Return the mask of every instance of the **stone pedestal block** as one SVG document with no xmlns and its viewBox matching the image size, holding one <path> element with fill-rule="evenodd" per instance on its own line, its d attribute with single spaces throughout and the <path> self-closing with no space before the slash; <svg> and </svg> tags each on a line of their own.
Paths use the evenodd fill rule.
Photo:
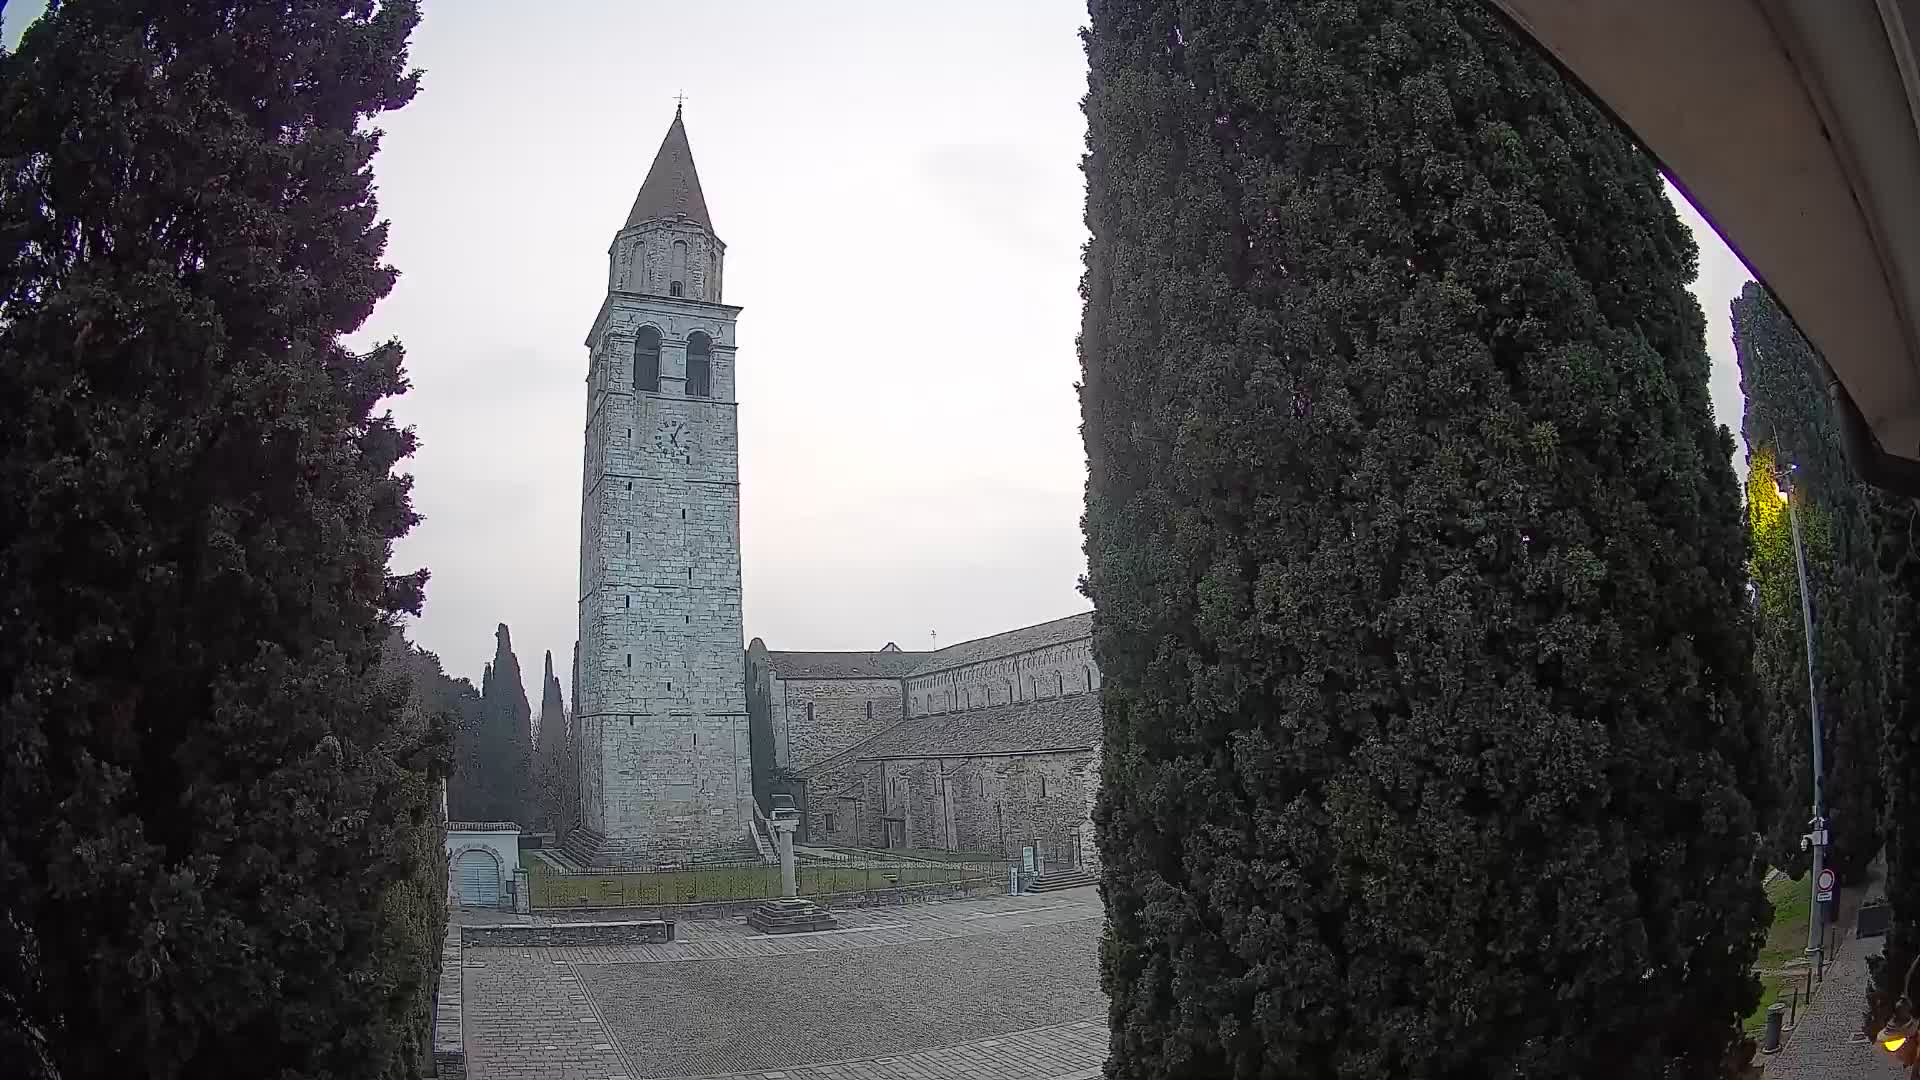
<svg viewBox="0 0 1920 1080">
<path fill-rule="evenodd" d="M 810 900 L 802 898 L 783 898 L 770 900 L 749 912 L 746 918 L 748 925 L 762 933 L 777 934 L 821 931 L 837 928 L 837 922 L 830 913 Z"/>
</svg>

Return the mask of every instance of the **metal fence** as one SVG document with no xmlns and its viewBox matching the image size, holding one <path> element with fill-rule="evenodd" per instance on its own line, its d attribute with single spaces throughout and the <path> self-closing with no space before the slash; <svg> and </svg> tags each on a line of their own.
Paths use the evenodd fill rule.
<svg viewBox="0 0 1920 1080">
<path fill-rule="evenodd" d="M 782 889 L 779 866 L 756 861 L 727 864 L 703 863 L 645 869 L 565 871 L 537 860 L 528 870 L 530 901 L 535 909 L 662 906 L 733 902 L 777 897 Z M 799 895 L 842 907 L 915 902 L 1004 892 L 1008 889 L 1010 862 L 1004 859 L 935 860 L 869 852 L 838 859 L 804 859 L 795 866 Z"/>
</svg>

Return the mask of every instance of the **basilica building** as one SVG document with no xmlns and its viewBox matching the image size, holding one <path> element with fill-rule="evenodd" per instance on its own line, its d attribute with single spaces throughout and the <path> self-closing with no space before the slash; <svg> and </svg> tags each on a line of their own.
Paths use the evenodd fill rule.
<svg viewBox="0 0 1920 1080">
<path fill-rule="evenodd" d="M 592 865 L 632 865 L 723 853 L 750 845 L 773 794 L 786 795 L 803 811 L 801 841 L 812 844 L 993 854 L 1064 868 L 1093 861 L 1090 816 L 1100 761 L 1099 675 L 1090 655 L 1090 615 L 1082 614 L 928 652 L 905 652 L 890 644 L 874 652 L 774 652 L 757 639 L 743 650 L 736 321 L 743 309 L 723 302 L 725 248 L 710 216 L 678 109 L 629 213 L 609 244 L 606 294 L 589 332 L 579 560 L 578 659 L 572 720 L 582 823 L 565 841 L 572 856 Z"/>
</svg>

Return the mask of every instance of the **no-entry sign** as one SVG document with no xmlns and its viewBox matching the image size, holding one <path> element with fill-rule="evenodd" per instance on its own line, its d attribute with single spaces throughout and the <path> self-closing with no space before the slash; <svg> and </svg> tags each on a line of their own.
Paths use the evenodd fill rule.
<svg viewBox="0 0 1920 1080">
<path fill-rule="evenodd" d="M 1831 868 L 1823 868 L 1819 873 L 1816 879 L 1816 901 L 1829 901 L 1833 899 L 1836 880 L 1835 874 Z"/>
</svg>

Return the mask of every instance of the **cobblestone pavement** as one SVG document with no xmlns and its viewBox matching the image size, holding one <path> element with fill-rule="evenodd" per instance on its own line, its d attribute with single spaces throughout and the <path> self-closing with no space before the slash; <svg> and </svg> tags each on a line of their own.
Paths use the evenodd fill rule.
<svg viewBox="0 0 1920 1080">
<path fill-rule="evenodd" d="M 993 918 L 1007 913 L 1022 914 L 1037 910 L 1074 908 L 1091 917 L 1102 914 L 1097 888 L 1085 887 L 1037 895 L 1009 896 L 1004 894 L 912 904 L 833 909 L 833 914 L 843 929 Z M 454 922 L 470 924 L 535 924 L 616 921 L 643 918 L 672 918 L 685 938 L 760 938 L 744 921 L 745 909 L 727 916 L 675 917 L 670 911 L 657 908 L 610 908 L 606 909 L 562 910 L 529 914 L 470 909 L 454 909 Z"/>
<path fill-rule="evenodd" d="M 776 1070 L 730 1074 L 710 1080 L 978 1080 L 1098 1080 L 1107 1050 L 1107 1028 L 1104 1019 L 1090 1019 L 974 1041 L 922 1052 Z"/>
<path fill-rule="evenodd" d="M 1102 914 L 1094 889 L 1045 895 L 837 912 L 843 928 L 825 933 L 766 937 L 748 933 L 735 920 L 682 923 L 682 940 L 667 944 L 580 948 L 465 948 L 462 963 L 468 1074 L 478 1080 L 554 1077 L 558 1080 L 605 1080 L 726 1075 L 783 1080 L 874 1080 L 979 1077 L 985 1080 L 1066 1080 L 1097 1076 L 1105 1051 L 1104 1000 L 1098 989 L 1095 959 Z"/>
<path fill-rule="evenodd" d="M 1096 975 L 1097 923 L 1086 922 L 876 948 L 822 950 L 811 954 L 741 959 L 722 963 L 581 965 L 577 968 L 635 1076 L 659 1077 L 781 1069 L 793 1066 L 906 1053 L 1098 1016 L 1105 1010 Z"/>
<path fill-rule="evenodd" d="M 468 1076 L 481 1080 L 603 1080 L 628 1073 L 577 975 L 564 965 L 525 963 L 506 965 L 471 959 L 492 950 L 465 949 L 463 955 L 463 1025 Z"/>
<path fill-rule="evenodd" d="M 1860 1017 L 1867 980 L 1867 957 L 1878 953 L 1883 938 L 1862 942 L 1849 937 L 1843 940 L 1827 968 L 1821 988 L 1805 1009 L 1780 1053 L 1757 1058 L 1764 1065 L 1763 1080 L 1901 1080 L 1901 1071 L 1890 1056 L 1871 1041 L 1859 1038 Z"/>
</svg>

